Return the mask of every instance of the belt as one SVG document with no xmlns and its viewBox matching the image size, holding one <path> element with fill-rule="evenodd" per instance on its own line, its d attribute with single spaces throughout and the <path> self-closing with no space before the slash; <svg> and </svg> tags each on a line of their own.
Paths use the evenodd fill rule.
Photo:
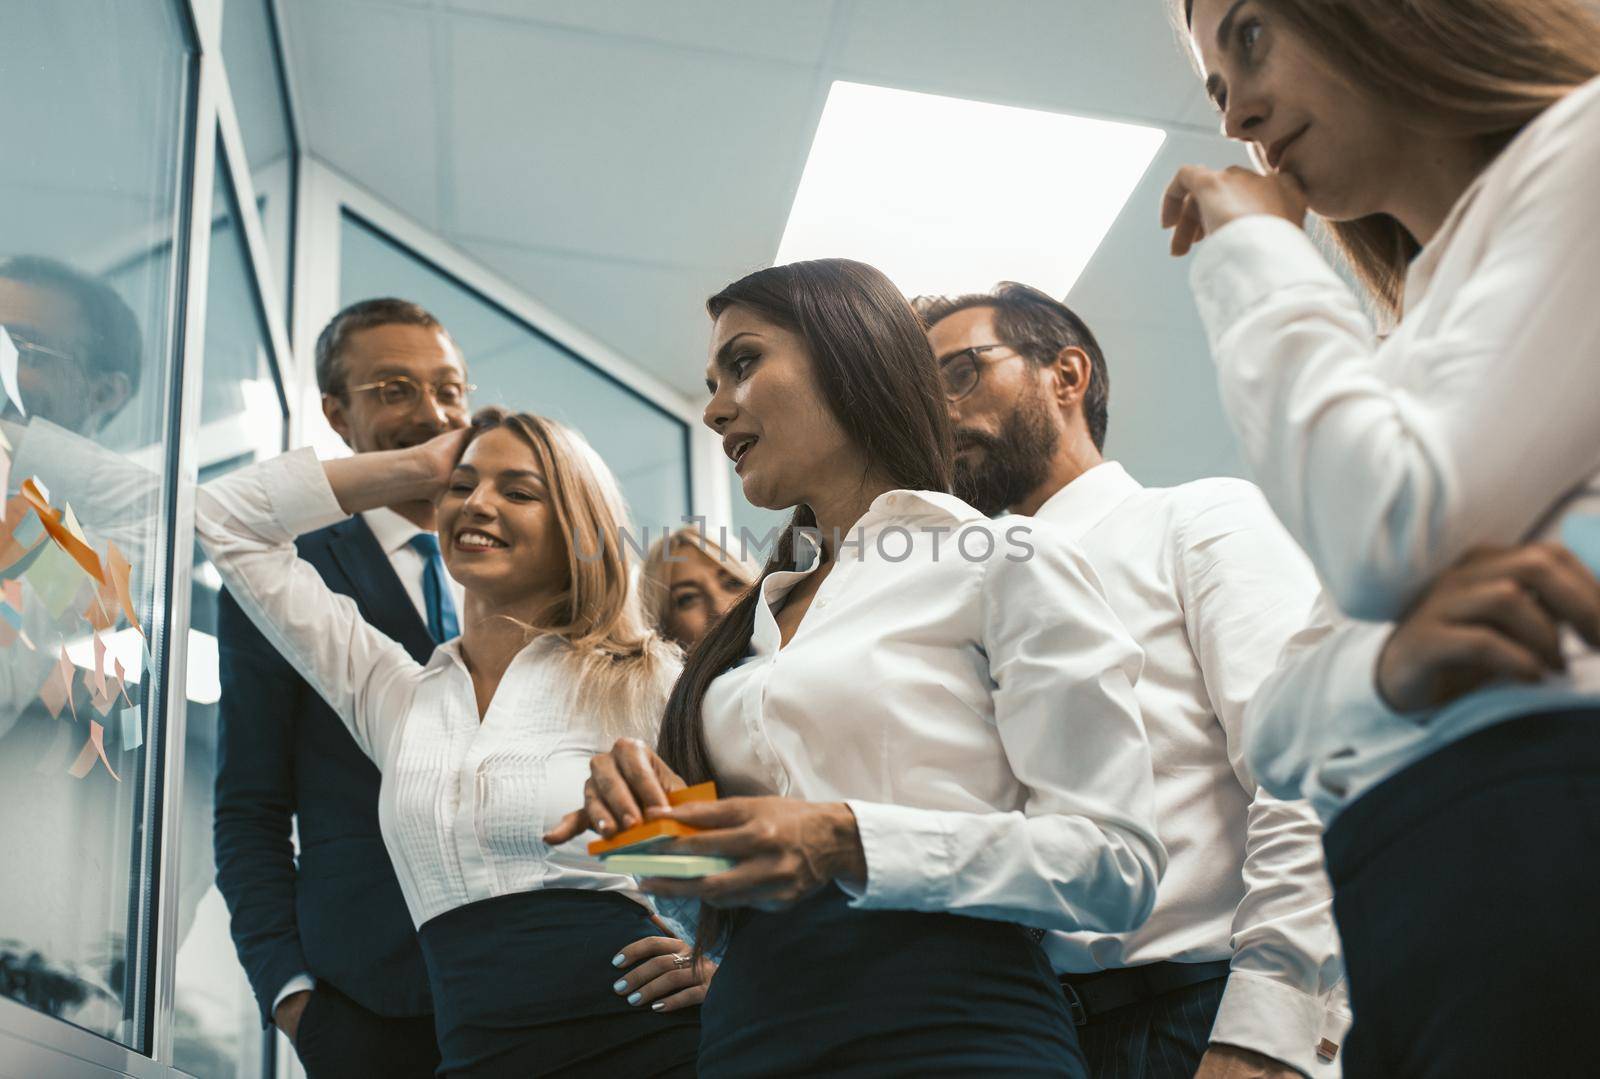
<svg viewBox="0 0 1600 1079">
<path fill-rule="evenodd" d="M 1230 971 L 1230 962 L 1226 960 L 1199 963 L 1163 962 L 1080 975 L 1072 974 L 1061 976 L 1060 981 L 1075 1026 L 1082 1027 L 1111 1011 L 1170 993 L 1183 988 L 1227 977 Z"/>
</svg>

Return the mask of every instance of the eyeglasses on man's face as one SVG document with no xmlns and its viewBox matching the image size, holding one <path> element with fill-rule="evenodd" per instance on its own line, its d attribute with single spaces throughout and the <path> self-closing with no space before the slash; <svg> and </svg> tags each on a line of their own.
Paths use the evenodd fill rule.
<svg viewBox="0 0 1600 1079">
<path fill-rule="evenodd" d="M 47 346 L 31 337 L 22 329 L 6 326 L 0 326 L 0 330 L 4 330 L 17 351 L 19 364 L 35 368 L 40 368 L 59 363 L 68 363 L 81 366 L 81 361 L 76 355 Z"/>
<path fill-rule="evenodd" d="M 372 382 L 348 387 L 349 392 L 374 392 L 381 404 L 387 407 L 409 408 L 415 406 L 420 400 L 423 393 L 427 392 L 441 408 L 456 409 L 465 407 L 467 396 L 476 390 L 476 386 L 457 380 L 445 380 L 427 386 L 406 376 L 394 376 Z"/>
<path fill-rule="evenodd" d="M 947 400 L 954 403 L 970 395 L 979 385 L 983 364 L 983 354 L 996 349 L 1004 349 L 1006 345 L 997 343 L 970 347 L 951 354 L 941 361 L 940 370 Z"/>
</svg>

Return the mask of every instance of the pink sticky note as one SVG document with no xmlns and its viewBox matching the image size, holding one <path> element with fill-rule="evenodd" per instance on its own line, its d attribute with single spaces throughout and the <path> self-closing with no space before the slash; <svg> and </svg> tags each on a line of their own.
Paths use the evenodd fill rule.
<svg viewBox="0 0 1600 1079">
<path fill-rule="evenodd" d="M 105 676 L 104 659 L 106 652 L 106 647 L 99 634 L 93 634 L 94 666 L 93 675 L 94 681 L 93 685 L 97 693 L 103 696 L 107 693 Z"/>
<path fill-rule="evenodd" d="M 62 648 L 59 658 L 38 694 L 41 700 L 54 718 L 58 718 L 64 706 L 72 702 L 72 688 L 76 670 Z M 72 711 L 75 716 L 75 703 Z"/>
<path fill-rule="evenodd" d="M 94 762 L 97 758 L 114 780 L 120 782 L 120 778 L 110 764 L 104 751 L 104 728 L 98 721 L 90 720 L 90 736 L 75 762 L 69 769 L 69 774 L 78 779 L 84 779 L 93 767 Z"/>
</svg>

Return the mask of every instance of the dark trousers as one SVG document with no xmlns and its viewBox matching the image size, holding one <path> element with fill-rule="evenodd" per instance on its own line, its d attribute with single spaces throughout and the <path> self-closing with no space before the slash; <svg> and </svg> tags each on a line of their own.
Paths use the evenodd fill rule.
<svg viewBox="0 0 1600 1079">
<path fill-rule="evenodd" d="M 432 1016 L 388 1018 L 373 1013 L 324 982 L 319 982 L 302 1014 L 294 1046 L 309 1079 L 348 1079 L 366 1076 L 382 1076 L 386 1079 L 432 1079 L 440 1059 Z"/>
<path fill-rule="evenodd" d="M 1453 743 L 1380 784 L 1341 813 L 1324 838 L 1355 1021 L 1342 1053 L 1346 1078 L 1457 1079 L 1594 1075 L 1600 1070 L 1595 1028 L 1600 1008 L 1600 709 L 1512 719 Z"/>
<path fill-rule="evenodd" d="M 1228 978 L 1221 977 L 1177 990 L 1097 1016 L 1077 1031 L 1091 1079 L 1192 1079 L 1209 1042 L 1211 1032 Z"/>
</svg>

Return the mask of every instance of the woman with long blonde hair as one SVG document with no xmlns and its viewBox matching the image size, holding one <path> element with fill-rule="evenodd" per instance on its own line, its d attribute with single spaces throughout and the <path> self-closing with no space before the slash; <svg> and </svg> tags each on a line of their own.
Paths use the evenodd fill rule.
<svg viewBox="0 0 1600 1079">
<path fill-rule="evenodd" d="M 1600 870 L 1591 852 L 1600 823 L 1600 427 L 1600 232 L 1593 211 L 1600 172 L 1600 9 L 1590 0 L 1175 0 L 1175 10 L 1228 136 L 1247 144 L 1261 171 L 1181 169 L 1161 208 L 1177 256 L 1201 244 L 1191 274 L 1232 420 L 1257 481 L 1317 567 L 1336 611 L 1307 633 L 1254 701 L 1250 762 L 1272 794 L 1309 797 L 1329 824 L 1325 843 L 1356 1019 L 1344 1058 L 1346 1076 L 1495 1076 L 1592 1072 L 1593 975 L 1600 963 Z M 1310 210 L 1360 286 L 1352 290 L 1301 228 Z"/>
<path fill-rule="evenodd" d="M 759 576 L 760 569 L 715 542 L 701 528 L 684 527 L 660 537 L 650 548 L 640 570 L 639 587 L 643 603 L 659 631 L 686 650 L 691 650 L 708 631 L 742 596 Z"/>
<path fill-rule="evenodd" d="M 613 991 L 610 959 L 626 950 L 635 961 L 659 953 L 655 915 L 631 878 L 610 873 L 584 853 L 583 837 L 552 847 L 540 839 L 584 786 L 590 757 L 624 734 L 651 738 L 680 665 L 677 649 L 653 631 L 631 586 L 620 537 L 626 514 L 613 477 L 581 437 L 547 418 L 485 409 L 469 427 L 409 448 L 322 462 L 306 449 L 241 470 L 202 487 L 197 497 L 197 534 L 242 609 L 338 714 L 383 774 L 379 802 L 381 829 L 422 944 L 436 1010 L 443 1076 L 522 1076 L 534 1074 L 692 1075 L 699 1028 L 693 1012 L 644 1008 Z M 352 600 L 331 591 L 295 550 L 294 537 L 370 508 L 421 499 L 434 501 L 445 566 L 465 591 L 460 637 L 441 644 L 425 666 L 363 620 Z M 673 977 L 695 977 L 685 961 Z"/>
</svg>

